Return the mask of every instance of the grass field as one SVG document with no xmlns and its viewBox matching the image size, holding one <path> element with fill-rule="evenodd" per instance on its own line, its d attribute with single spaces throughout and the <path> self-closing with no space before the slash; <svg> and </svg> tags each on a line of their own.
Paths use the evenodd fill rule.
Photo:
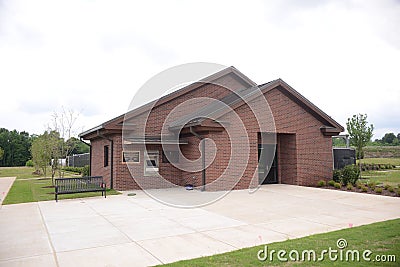
<svg viewBox="0 0 400 267">
<path fill-rule="evenodd" d="M 45 178 L 45 176 L 43 175 L 36 175 L 32 173 L 36 170 L 32 167 L 0 167 L 0 178 L 3 177 L 16 177 L 16 179 L 20 179 L 39 178 Z M 64 172 L 65 177 L 74 177 L 78 176 L 79 177 L 80 176 L 76 174 L 71 172 Z M 46 177 L 49 178 L 51 177 L 51 171 L 49 166 Z"/>
<path fill-rule="evenodd" d="M 37 178 L 45 177 L 42 175 L 37 175 L 31 174 L 34 172 L 34 168 L 32 167 L 0 167 L 0 177 L 15 177 L 18 179 Z M 49 174 L 50 176 L 50 171 Z"/>
<path fill-rule="evenodd" d="M 268 258 L 265 262 L 258 260 L 257 255 L 260 250 L 266 248 L 263 246 L 258 246 L 239 250 L 227 253 L 169 264 L 163 266 L 179 267 L 182 266 L 202 266 L 206 267 L 219 266 L 399 266 L 400 262 L 400 219 L 388 221 L 326 233 L 314 235 L 302 238 L 273 243 L 268 245 L 268 251 L 275 250 L 273 261 Z M 346 251 L 351 250 L 358 250 L 360 253 L 360 261 L 348 261 L 342 260 L 330 261 L 328 253 L 324 255 L 324 260 L 320 261 L 292 261 L 282 262 L 277 259 L 277 252 L 284 249 L 287 253 L 284 257 L 288 258 L 288 254 L 292 250 L 297 250 L 300 254 L 300 258 L 303 250 L 315 250 L 317 260 L 320 256 L 322 251 L 330 248 L 338 250 L 337 243 L 338 238 L 347 240 L 347 246 L 343 251 L 343 259 L 345 259 Z M 396 262 L 379 262 L 375 260 L 377 255 L 382 256 L 394 255 Z M 368 249 L 373 252 L 369 257 L 371 261 L 365 261 L 362 257 L 363 251 Z"/>
<path fill-rule="evenodd" d="M 375 171 L 362 171 L 362 177 L 361 181 L 364 182 L 373 181 L 378 184 L 388 184 L 394 186 L 400 185 L 400 168 L 385 170 Z M 362 163 L 371 164 L 389 164 L 397 166 L 400 166 L 400 158 L 368 158 L 360 160 Z"/>
<path fill-rule="evenodd" d="M 54 200 L 54 188 L 52 186 L 51 178 L 46 178 L 42 176 L 34 175 L 32 173 L 35 169 L 28 167 L 0 167 L 0 177 L 17 177 L 6 197 L 3 203 L 4 205 L 39 201 Z M 101 195 L 101 192 L 90 192 L 86 193 L 59 195 L 59 199 L 81 198 Z M 119 194 L 116 190 L 107 189 L 107 194 L 112 195 Z M 66 173 L 65 177 L 72 177 L 77 175 L 70 173 Z"/>
<path fill-rule="evenodd" d="M 372 181 L 376 183 L 377 184 L 384 184 L 382 185 L 388 184 L 392 186 L 396 186 L 400 185 L 400 169 L 393 169 L 395 170 L 375 171 L 363 171 L 362 173 L 362 177 L 361 181 L 364 182 Z"/>
<path fill-rule="evenodd" d="M 363 148 L 365 157 L 388 158 L 400 158 L 400 146 L 367 146 Z"/>
<path fill-rule="evenodd" d="M 365 159 L 361 159 L 362 164 L 363 163 L 370 164 L 389 164 L 397 166 L 400 166 L 400 158 L 363 158 Z"/>
</svg>

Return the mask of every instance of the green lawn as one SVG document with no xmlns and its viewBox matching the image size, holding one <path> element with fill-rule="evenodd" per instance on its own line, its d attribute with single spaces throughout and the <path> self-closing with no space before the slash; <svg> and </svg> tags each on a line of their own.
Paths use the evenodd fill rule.
<svg viewBox="0 0 400 267">
<path fill-rule="evenodd" d="M 36 170 L 32 167 L 0 167 L 0 178 L 5 177 L 16 177 L 16 179 L 20 179 L 39 178 L 43 178 L 46 176 L 42 175 L 36 175 L 32 173 Z M 78 176 L 79 177 L 80 176 L 75 173 L 69 172 L 64 171 L 64 176 L 67 177 L 74 177 Z M 46 177 L 51 177 L 51 170 L 49 166 Z"/>
<path fill-rule="evenodd" d="M 36 178 L 45 177 L 42 175 L 35 175 L 31 173 L 33 173 L 35 169 L 32 167 L 0 167 L 0 178 L 3 177 L 16 177 L 17 179 Z M 48 174 L 49 176 L 50 174 L 50 169 Z"/>
<path fill-rule="evenodd" d="M 41 201 L 54 200 L 54 188 L 52 186 L 51 178 L 45 178 L 42 176 L 33 175 L 32 173 L 35 169 L 28 167 L 0 167 L 0 177 L 17 177 L 6 197 L 3 203 L 4 205 L 9 204 L 15 204 L 20 203 Z M 81 198 L 101 195 L 101 192 L 90 192 L 86 193 L 59 195 L 59 199 Z M 120 194 L 116 190 L 107 189 L 107 195 L 111 195 Z M 66 176 L 70 177 L 75 175 L 67 173 Z"/>
<path fill-rule="evenodd" d="M 260 250 L 266 248 L 263 246 L 259 246 L 237 250 L 232 252 L 190 260 L 182 261 L 165 265 L 166 266 L 205 266 L 203 267 L 220 266 L 399 266 L 400 258 L 400 219 L 388 221 L 326 233 L 314 235 L 302 238 L 273 243 L 268 245 L 268 251 L 275 250 L 273 261 L 268 258 L 265 262 L 258 260 L 257 255 Z M 300 261 L 296 262 L 292 261 L 282 262 L 277 259 L 277 252 L 284 249 L 287 253 L 286 258 L 291 250 L 297 250 L 300 254 L 305 250 L 315 250 L 317 260 L 323 250 L 329 250 L 330 246 L 333 250 L 338 250 L 337 243 L 338 238 L 347 240 L 347 246 L 343 251 L 343 259 L 345 259 L 346 251 L 351 250 L 358 250 L 360 253 L 360 261 L 347 262 L 343 260 L 330 261 L 327 253 L 323 261 Z M 377 255 L 394 255 L 396 262 L 381 262 L 373 261 Z M 363 260 L 362 255 L 363 251 L 367 249 L 372 251 L 369 262 Z"/>
<path fill-rule="evenodd" d="M 400 185 L 400 168 L 392 169 L 374 171 L 362 171 L 362 177 L 361 181 L 364 182 L 372 181 L 378 184 L 388 184 L 394 186 Z M 400 166 L 400 158 L 367 158 L 361 160 L 362 163 L 371 164 L 389 164 L 397 166 Z"/>
<path fill-rule="evenodd" d="M 376 183 L 377 184 L 384 184 L 382 185 L 388 184 L 392 186 L 399 186 L 400 184 L 400 169 L 392 169 L 394 170 L 373 171 L 363 171 L 362 174 L 362 179 L 360 179 L 360 181 L 365 182 L 372 181 Z"/>
<path fill-rule="evenodd" d="M 393 165 L 400 166 L 400 158 L 364 158 L 366 159 L 361 159 L 362 164 L 363 163 L 370 164 L 389 164 Z"/>
</svg>

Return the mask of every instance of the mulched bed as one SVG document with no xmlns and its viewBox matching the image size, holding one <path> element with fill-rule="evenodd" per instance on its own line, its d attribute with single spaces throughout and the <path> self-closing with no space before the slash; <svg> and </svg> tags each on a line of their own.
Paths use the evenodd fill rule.
<svg viewBox="0 0 400 267">
<path fill-rule="evenodd" d="M 396 197 L 400 197 L 400 194 L 396 192 L 397 190 L 397 188 L 395 188 L 395 192 L 391 192 L 387 190 L 383 189 L 385 188 L 380 186 L 375 186 L 382 188 L 382 192 L 380 193 L 375 192 L 375 191 L 368 187 L 367 186 L 368 190 L 367 192 L 362 191 L 362 189 L 358 189 L 355 185 L 352 190 L 349 190 L 345 187 L 347 186 L 343 186 L 339 189 L 332 186 L 326 185 L 328 186 L 324 186 L 318 187 L 316 188 L 321 188 L 335 190 L 345 191 L 350 192 L 354 192 L 368 194 L 372 194 L 386 196 Z"/>
</svg>

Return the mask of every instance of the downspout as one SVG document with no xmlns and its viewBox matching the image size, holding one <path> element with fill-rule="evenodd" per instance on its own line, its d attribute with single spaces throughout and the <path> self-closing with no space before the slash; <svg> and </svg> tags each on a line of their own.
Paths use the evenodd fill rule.
<svg viewBox="0 0 400 267">
<path fill-rule="evenodd" d="M 191 133 L 198 138 L 199 138 L 201 143 L 202 143 L 201 147 L 202 161 L 202 187 L 201 191 L 205 191 L 206 177 L 205 159 L 205 141 L 204 137 L 200 135 L 194 131 L 192 126 L 189 127 L 190 133 Z"/>
<path fill-rule="evenodd" d="M 89 146 L 90 147 L 89 156 L 89 176 L 91 176 L 91 165 L 92 159 L 91 161 L 92 153 L 92 146 L 91 144 L 84 141 L 83 140 L 81 136 L 79 140 L 83 143 Z"/>
<path fill-rule="evenodd" d="M 110 165 L 110 188 L 113 189 L 113 140 L 104 136 L 105 135 L 100 134 L 99 130 L 97 130 L 97 136 L 98 136 L 106 140 L 110 141 L 111 150 Z"/>
</svg>

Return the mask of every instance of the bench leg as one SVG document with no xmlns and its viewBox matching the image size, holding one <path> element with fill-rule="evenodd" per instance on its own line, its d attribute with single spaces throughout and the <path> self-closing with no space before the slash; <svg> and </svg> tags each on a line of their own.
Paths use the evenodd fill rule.
<svg viewBox="0 0 400 267">
<path fill-rule="evenodd" d="M 57 203 L 58 201 L 58 186 L 55 186 L 55 199 Z"/>
</svg>

